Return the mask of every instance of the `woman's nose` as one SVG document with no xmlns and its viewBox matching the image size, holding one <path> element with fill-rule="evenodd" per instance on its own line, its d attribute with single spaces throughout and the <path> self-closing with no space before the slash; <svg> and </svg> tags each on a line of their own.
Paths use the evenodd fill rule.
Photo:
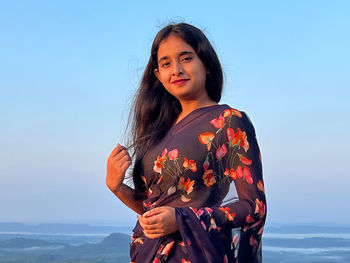
<svg viewBox="0 0 350 263">
<path fill-rule="evenodd" d="M 181 64 L 182 63 L 176 62 L 178 63 L 174 63 L 172 75 L 174 76 L 183 74 L 183 68 Z"/>
</svg>

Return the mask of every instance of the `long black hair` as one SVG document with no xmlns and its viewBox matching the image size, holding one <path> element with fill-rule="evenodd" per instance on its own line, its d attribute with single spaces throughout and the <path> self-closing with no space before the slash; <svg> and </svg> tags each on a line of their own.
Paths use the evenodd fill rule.
<svg viewBox="0 0 350 263">
<path fill-rule="evenodd" d="M 135 198 L 138 199 L 144 196 L 146 189 L 144 182 L 142 179 L 143 174 L 142 159 L 147 150 L 153 145 L 161 140 L 174 123 L 182 110 L 180 102 L 176 98 L 166 91 L 162 84 L 157 78 L 154 73 L 154 69 L 158 68 L 158 63 L 157 54 L 160 43 L 171 34 L 179 37 L 192 47 L 204 65 L 208 73 L 206 76 L 206 90 L 210 99 L 216 102 L 220 102 L 223 83 L 223 75 L 221 65 L 215 51 L 209 41 L 201 30 L 187 23 L 168 24 L 158 32 L 152 44 L 151 53 L 148 63 L 142 77 L 140 85 L 134 98 L 133 107 L 131 107 L 132 125 L 132 147 L 134 151 L 135 162 L 132 174 L 135 190 Z"/>
</svg>

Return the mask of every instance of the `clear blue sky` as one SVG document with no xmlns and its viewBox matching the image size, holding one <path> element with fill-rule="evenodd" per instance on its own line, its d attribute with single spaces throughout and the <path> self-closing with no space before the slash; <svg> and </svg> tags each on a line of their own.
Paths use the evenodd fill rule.
<svg viewBox="0 0 350 263">
<path fill-rule="evenodd" d="M 349 174 L 350 86 L 350 1 L 299 0 L 295 1 L 107 1 L 0 1 L 0 119 L 1 123 L 0 136 L 0 222 L 69 222 L 129 224 L 137 219 L 105 186 L 105 170 L 107 157 L 117 142 L 122 140 L 130 102 L 148 59 L 151 44 L 157 31 L 169 21 L 185 21 L 201 28 L 212 42 L 222 63 L 225 75 L 225 89 L 222 102 L 247 112 L 255 126 L 263 157 L 265 185 L 268 199 L 268 223 L 325 222 L 346 223 L 350 215 L 348 207 L 350 178 Z"/>
</svg>

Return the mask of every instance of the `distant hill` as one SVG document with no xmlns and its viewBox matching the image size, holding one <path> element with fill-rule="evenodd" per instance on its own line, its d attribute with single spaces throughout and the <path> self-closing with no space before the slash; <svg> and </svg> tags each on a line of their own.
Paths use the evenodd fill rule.
<svg viewBox="0 0 350 263">
<path fill-rule="evenodd" d="M 350 227 L 346 226 L 334 226 L 330 225 L 326 226 L 308 225 L 284 225 L 282 226 L 265 226 L 264 231 L 266 233 L 282 233 L 287 234 L 291 233 L 296 234 L 301 233 L 299 234 L 314 233 L 339 233 L 343 234 L 346 233 L 350 233 Z"/>
<path fill-rule="evenodd" d="M 112 262 L 128 263 L 130 261 L 129 254 L 129 244 L 131 240 L 130 236 L 122 233 L 113 233 L 102 240 L 102 242 L 94 244 L 85 244 L 77 246 L 73 246 L 65 244 L 61 244 L 56 242 L 50 242 L 36 239 L 26 238 L 15 238 L 8 240 L 0 240 L 0 258 L 2 263 L 11 262 L 21 263 L 27 262 L 44 263 L 66 263 L 71 262 L 88 263 L 103 262 L 107 263 Z"/>
<path fill-rule="evenodd" d="M 107 234 L 120 232 L 124 233 L 127 231 L 131 233 L 133 226 L 96 226 L 85 224 L 53 224 L 55 223 L 33 225 L 18 223 L 0 223 L 0 232 L 18 232 L 41 233 L 58 233 L 77 234 L 82 233 L 86 234 L 91 233 L 91 234 L 98 233 L 107 233 Z"/>
<path fill-rule="evenodd" d="M 51 246 L 62 245 L 62 244 L 54 242 L 50 242 L 42 240 L 37 239 L 25 238 L 11 238 L 13 239 L 5 240 L 0 240 L 0 250 L 3 249 L 20 249 L 34 247 L 47 247 Z"/>
</svg>

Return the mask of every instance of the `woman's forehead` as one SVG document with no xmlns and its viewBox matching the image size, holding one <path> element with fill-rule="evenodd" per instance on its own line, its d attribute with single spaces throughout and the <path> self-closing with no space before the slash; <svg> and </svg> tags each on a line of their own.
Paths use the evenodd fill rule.
<svg viewBox="0 0 350 263">
<path fill-rule="evenodd" d="M 174 35 L 169 35 L 168 37 L 161 41 L 157 51 L 158 57 L 159 58 L 164 56 L 175 55 L 181 55 L 181 53 L 195 53 L 194 49 L 186 42 L 181 38 Z"/>
</svg>

